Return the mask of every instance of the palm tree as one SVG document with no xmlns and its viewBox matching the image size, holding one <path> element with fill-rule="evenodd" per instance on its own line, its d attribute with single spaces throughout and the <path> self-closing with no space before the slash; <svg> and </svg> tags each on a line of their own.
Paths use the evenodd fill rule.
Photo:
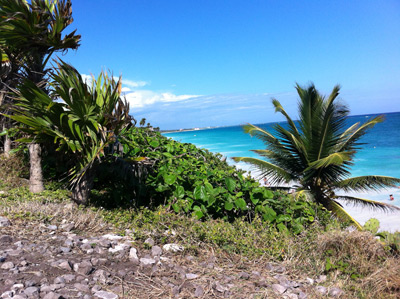
<svg viewBox="0 0 400 299">
<path fill-rule="evenodd" d="M 0 0 L 0 28 L 1 44 L 7 47 L 17 50 L 18 53 L 23 53 L 24 59 L 21 59 L 22 67 L 21 71 L 22 75 L 44 89 L 46 85 L 45 83 L 48 70 L 46 67 L 53 53 L 58 52 L 64 52 L 70 49 L 77 49 L 79 45 L 80 35 L 76 35 L 74 31 L 66 35 L 62 36 L 62 32 L 73 22 L 71 4 L 71 0 L 33 0 L 29 3 L 25 0 Z M 41 149 L 40 145 L 34 141 L 29 145 L 30 161 L 30 190 L 35 193 L 43 190 L 43 181 L 41 169 Z"/>
<path fill-rule="evenodd" d="M 291 119 L 278 100 L 271 99 L 276 112 L 280 112 L 287 120 L 287 129 L 278 124 L 274 126 L 275 135 L 254 125 L 249 124 L 242 126 L 245 132 L 262 140 L 268 148 L 253 151 L 267 160 L 245 157 L 233 157 L 236 162 L 242 161 L 257 167 L 263 177 L 267 177 L 274 184 L 288 183 L 292 181 L 298 183 L 297 194 L 304 194 L 334 213 L 340 219 L 353 222 L 360 229 L 360 224 L 346 212 L 337 200 L 342 200 L 358 205 L 389 210 L 400 209 L 394 206 L 380 202 L 347 195 L 338 195 L 336 190 L 349 191 L 362 191 L 375 190 L 400 183 L 400 179 L 391 177 L 372 175 L 368 176 L 350 177 L 349 169 L 353 164 L 353 159 L 361 144 L 359 140 L 366 132 L 377 124 L 383 121 L 383 116 L 378 116 L 363 124 L 357 123 L 345 129 L 346 121 L 349 111 L 347 106 L 337 101 L 340 87 L 336 85 L 327 99 L 321 95 L 312 83 L 308 87 L 303 88 L 296 84 L 296 89 L 300 98 L 299 105 L 299 120 L 297 124 Z"/>
<path fill-rule="evenodd" d="M 58 150 L 71 156 L 75 164 L 69 173 L 71 179 L 72 199 L 79 204 L 87 204 L 97 165 L 116 156 L 115 147 L 117 145 L 119 136 L 133 125 L 132 118 L 129 114 L 129 105 L 121 99 L 121 78 L 116 82 L 104 72 L 99 75 L 97 79 L 93 78 L 91 85 L 87 85 L 78 71 L 62 61 L 55 72 L 50 75 L 52 91 L 50 95 L 31 81 L 27 80 L 19 87 L 17 92 L 19 96 L 16 101 L 14 114 L 9 117 L 25 125 L 19 128 L 31 137 L 20 141 L 30 142 L 34 138 L 39 142 L 51 141 L 55 143 Z"/>
</svg>

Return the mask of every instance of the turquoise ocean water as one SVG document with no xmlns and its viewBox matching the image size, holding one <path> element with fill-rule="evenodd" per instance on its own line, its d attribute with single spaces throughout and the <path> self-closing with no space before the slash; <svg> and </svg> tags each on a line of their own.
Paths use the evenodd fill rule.
<svg viewBox="0 0 400 299">
<path fill-rule="evenodd" d="M 400 112 L 384 114 L 386 118 L 383 123 L 379 123 L 375 127 L 362 137 L 361 142 L 365 143 L 355 156 L 354 165 L 351 169 L 352 176 L 373 175 L 377 175 L 390 176 L 400 178 Z M 227 160 L 229 164 L 234 165 L 246 170 L 251 170 L 250 166 L 243 163 L 236 164 L 230 157 L 236 156 L 259 157 L 254 153 L 249 150 L 254 149 L 265 149 L 264 144 L 258 139 L 245 134 L 240 126 L 232 126 L 219 128 L 182 132 L 168 133 L 164 135 L 178 141 L 186 143 L 192 143 L 199 147 L 204 148 L 216 153 L 220 153 L 228 158 Z M 382 230 L 396 231 L 400 231 L 400 213 L 387 213 L 365 208 L 355 207 L 342 202 L 346 210 L 362 224 L 370 218 L 376 218 L 380 221 Z M 400 189 L 394 188 L 378 192 L 358 193 L 349 195 L 385 202 L 400 207 Z M 377 115 L 364 115 L 352 116 L 348 118 L 348 126 L 358 122 L 363 123 Z M 271 130 L 275 123 L 257 124 L 264 129 Z M 389 202 L 389 194 L 394 194 L 395 200 Z M 255 176 L 257 172 L 252 171 L 252 175 Z M 284 126 L 285 122 L 279 123 Z"/>
</svg>

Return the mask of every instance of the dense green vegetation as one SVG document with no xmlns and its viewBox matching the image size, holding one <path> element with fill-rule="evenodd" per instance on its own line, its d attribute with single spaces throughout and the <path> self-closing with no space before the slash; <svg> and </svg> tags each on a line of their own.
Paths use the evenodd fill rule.
<svg viewBox="0 0 400 299">
<path fill-rule="evenodd" d="M 312 203 L 303 198 L 295 198 L 283 192 L 268 190 L 242 171 L 228 165 L 226 161 L 221 160 L 222 156 L 197 147 L 191 144 L 184 144 L 165 138 L 158 132 L 152 131 L 146 128 L 135 128 L 126 132 L 121 140 L 124 147 L 125 160 L 134 163 L 138 161 L 154 161 L 145 180 L 140 184 L 136 185 L 136 197 L 132 205 L 156 206 L 162 204 L 167 204 L 177 213 L 182 212 L 192 215 L 199 219 L 206 218 L 220 218 L 231 221 L 239 217 L 245 217 L 250 221 L 259 214 L 264 221 L 278 226 L 282 231 L 288 228 L 295 233 L 299 233 L 320 217 L 325 221 L 330 215 L 318 205 Z M 113 205 L 112 201 L 108 205 Z"/>
<path fill-rule="evenodd" d="M 288 124 L 287 129 L 277 123 L 274 128 L 275 133 L 268 132 L 256 126 L 249 124 L 243 127 L 244 131 L 262 140 L 268 149 L 253 151 L 268 160 L 242 157 L 234 157 L 235 162 L 241 161 L 252 164 L 260 170 L 263 176 L 267 176 L 273 183 L 292 182 L 298 185 L 296 193 L 305 195 L 319 203 L 345 221 L 350 221 L 360 229 L 360 224 L 346 212 L 337 200 L 343 200 L 354 204 L 387 210 L 400 210 L 396 206 L 352 196 L 336 194 L 337 190 L 346 192 L 353 191 L 370 191 L 400 183 L 400 179 L 391 177 L 371 175 L 367 176 L 351 177 L 349 169 L 360 145 L 359 140 L 367 131 L 383 120 L 383 116 L 376 117 L 362 124 L 357 123 L 346 129 L 345 124 L 349 111 L 346 105 L 337 101 L 340 88 L 336 86 L 327 98 L 320 94 L 313 84 L 303 88 L 296 84 L 296 89 L 299 96 L 299 120 L 297 124 L 291 119 L 278 100 L 272 100 L 276 112 L 280 112 L 286 119 Z"/>
</svg>

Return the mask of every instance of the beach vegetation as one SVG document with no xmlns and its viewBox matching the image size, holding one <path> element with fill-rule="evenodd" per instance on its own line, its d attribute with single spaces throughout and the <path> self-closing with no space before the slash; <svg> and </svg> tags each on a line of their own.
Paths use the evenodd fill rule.
<svg viewBox="0 0 400 299">
<path fill-rule="evenodd" d="M 145 177 L 139 180 L 134 173 L 124 176 L 131 179 L 136 178 L 130 185 L 132 191 L 127 190 L 119 196 L 119 200 L 111 200 L 108 196 L 113 196 L 116 188 L 110 188 L 101 184 L 105 182 L 100 179 L 95 183 L 95 188 L 103 191 L 102 195 L 96 197 L 103 202 L 97 202 L 98 205 L 113 208 L 120 206 L 135 207 L 156 207 L 164 204 L 177 213 L 183 213 L 199 219 L 218 218 L 232 222 L 238 218 L 245 217 L 250 222 L 259 217 L 268 224 L 276 226 L 283 232 L 288 232 L 298 234 L 314 222 L 329 223 L 330 213 L 320 205 L 312 203 L 303 198 L 296 199 L 284 192 L 268 190 L 243 171 L 229 165 L 220 154 L 215 154 L 191 144 L 180 143 L 162 136 L 159 132 L 141 128 L 132 128 L 124 132 L 120 139 L 124 149 L 124 160 L 133 162 L 153 161 Z"/>
<path fill-rule="evenodd" d="M 340 87 L 335 85 L 330 95 L 326 97 L 319 93 L 313 84 L 303 87 L 297 84 L 296 88 L 299 98 L 299 120 L 294 122 L 277 99 L 271 99 L 276 111 L 282 114 L 287 121 L 287 127 L 276 123 L 273 133 L 251 124 L 242 126 L 245 132 L 262 140 L 266 144 L 266 149 L 254 150 L 262 159 L 247 157 L 234 157 L 234 161 L 248 163 L 258 169 L 262 177 L 267 177 L 270 182 L 277 185 L 284 183 L 289 184 L 295 184 L 297 197 L 302 195 L 322 205 L 342 220 L 352 222 L 358 229 L 362 229 L 361 225 L 344 209 L 339 200 L 357 205 L 386 210 L 399 210 L 398 207 L 381 202 L 366 199 L 351 195 L 338 193 L 338 191 L 347 192 L 373 191 L 400 183 L 400 178 L 373 175 L 350 177 L 350 168 L 354 163 L 354 157 L 362 145 L 360 138 L 377 124 L 383 121 L 383 116 L 378 116 L 362 124 L 358 123 L 346 128 L 346 121 L 350 111 L 345 104 L 338 99 Z"/>
</svg>

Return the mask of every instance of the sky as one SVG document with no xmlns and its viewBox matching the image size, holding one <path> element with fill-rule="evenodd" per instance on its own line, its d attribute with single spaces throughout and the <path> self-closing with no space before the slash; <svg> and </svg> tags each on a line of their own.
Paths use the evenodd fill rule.
<svg viewBox="0 0 400 299">
<path fill-rule="evenodd" d="M 400 0 L 377 1 L 373 0 L 351 1 L 346 0 L 324 1 L 190 0 L 122 0 L 118 1 L 102 0 L 72 0 L 73 22 L 69 28 L 82 35 L 81 46 L 75 51 L 68 52 L 62 59 L 72 64 L 84 75 L 98 75 L 101 70 L 111 70 L 115 76 L 122 75 L 124 95 L 130 104 L 132 114 L 139 122 L 143 117 L 154 126 L 167 129 L 236 125 L 247 123 L 264 123 L 284 120 L 281 115 L 273 112 L 271 98 L 277 98 L 292 118 L 297 119 L 297 98 L 294 87 L 296 83 L 305 86 L 312 81 L 321 93 L 328 94 L 337 83 L 341 85 L 341 99 L 348 104 L 352 115 L 400 111 Z"/>
</svg>

